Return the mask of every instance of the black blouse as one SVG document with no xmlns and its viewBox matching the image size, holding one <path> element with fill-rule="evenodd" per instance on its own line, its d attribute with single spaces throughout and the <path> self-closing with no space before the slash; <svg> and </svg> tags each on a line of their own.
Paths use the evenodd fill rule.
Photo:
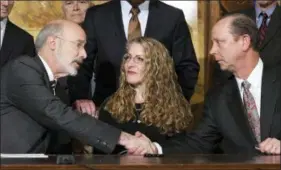
<svg viewBox="0 0 281 170">
<path fill-rule="evenodd" d="M 136 104 L 135 107 L 136 120 L 131 120 L 127 122 L 122 123 L 118 123 L 112 115 L 107 111 L 104 108 L 105 105 L 102 106 L 99 113 L 99 120 L 100 120 L 124 131 L 133 135 L 138 131 L 146 135 L 152 142 L 156 142 L 161 145 L 166 141 L 173 137 L 162 134 L 161 135 L 159 128 L 158 128 L 154 126 L 149 126 L 143 123 L 138 119 L 141 113 L 143 104 Z M 115 149 L 112 153 L 113 154 L 118 154 L 126 149 L 123 146 L 117 145 Z M 93 154 L 101 154 L 103 153 L 95 149 Z M 177 134 L 176 136 L 180 135 L 181 134 Z"/>
</svg>

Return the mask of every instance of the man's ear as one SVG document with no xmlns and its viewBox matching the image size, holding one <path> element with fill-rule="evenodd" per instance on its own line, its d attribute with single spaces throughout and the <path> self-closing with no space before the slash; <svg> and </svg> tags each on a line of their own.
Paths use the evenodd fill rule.
<svg viewBox="0 0 281 170">
<path fill-rule="evenodd" d="M 243 51 L 247 51 L 251 46 L 251 39 L 249 35 L 246 34 L 242 36 L 242 47 Z"/>
<path fill-rule="evenodd" d="M 56 39 L 58 39 L 54 36 L 50 36 L 48 37 L 46 42 L 48 46 L 51 50 L 55 50 L 56 48 L 56 42 L 57 44 Z"/>
</svg>

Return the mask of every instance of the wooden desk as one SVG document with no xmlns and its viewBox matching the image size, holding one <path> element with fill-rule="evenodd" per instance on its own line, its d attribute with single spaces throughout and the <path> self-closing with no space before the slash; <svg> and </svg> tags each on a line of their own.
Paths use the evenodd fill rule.
<svg viewBox="0 0 281 170">
<path fill-rule="evenodd" d="M 1 170 L 17 170 L 21 169 L 28 170 L 43 170 L 50 169 L 54 170 L 58 169 L 77 170 L 92 170 L 90 169 L 99 170 L 138 170 L 146 170 L 150 169 L 157 170 L 177 170 L 181 169 L 190 170 L 233 170 L 280 170 L 280 156 L 254 156 L 232 155 L 168 155 L 161 158 L 148 158 L 140 156 L 112 156 L 108 155 L 104 156 L 99 156 L 86 155 L 82 156 L 75 156 L 76 164 L 72 165 L 56 165 L 56 156 L 51 156 L 45 159 L 32 159 L 28 158 L 24 159 L 1 159 Z"/>
</svg>

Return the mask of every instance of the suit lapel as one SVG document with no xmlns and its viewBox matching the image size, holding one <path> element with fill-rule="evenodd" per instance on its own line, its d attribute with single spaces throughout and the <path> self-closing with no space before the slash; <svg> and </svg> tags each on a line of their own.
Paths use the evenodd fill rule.
<svg viewBox="0 0 281 170">
<path fill-rule="evenodd" d="M 267 68 L 269 69 L 268 71 L 266 67 L 264 69 L 262 80 L 261 97 L 261 113 L 260 117 L 261 129 L 261 139 L 262 141 L 269 137 L 270 128 L 273 116 L 275 110 L 276 102 L 278 96 L 281 92 L 280 91 L 280 82 L 276 81 L 276 75 L 277 73 L 273 70 L 275 69 Z"/>
<path fill-rule="evenodd" d="M 161 21 L 159 18 L 159 16 L 162 16 L 158 14 L 159 12 L 158 4 L 158 0 L 150 0 L 149 8 L 149 12 L 148 17 L 146 28 L 144 34 L 145 37 L 153 37 L 154 34 L 155 36 L 155 30 L 159 30 L 158 27 L 160 24 L 157 23 Z"/>
<path fill-rule="evenodd" d="M 40 58 L 39 57 L 39 56 L 35 57 L 34 59 L 40 68 L 41 71 L 42 69 L 43 75 L 43 76 L 45 83 L 46 84 L 48 88 L 52 90 L 51 86 L 50 85 L 49 77 L 45 68 Z"/>
<path fill-rule="evenodd" d="M 127 40 L 125 35 L 123 23 L 121 7 L 120 1 L 116 0 L 113 0 L 110 13 L 111 13 L 111 17 L 112 21 L 111 23 L 113 23 L 112 26 L 113 27 L 112 30 L 115 30 L 114 35 L 115 33 L 115 37 L 117 37 L 119 42 L 122 47 L 120 48 L 124 48 L 125 45 Z"/>
<path fill-rule="evenodd" d="M 1 58 L 2 62 L 0 63 L 6 63 L 6 61 L 8 61 L 10 56 L 12 52 L 14 47 L 13 45 L 14 43 L 12 42 L 16 40 L 13 38 L 14 34 L 13 28 L 9 20 L 7 22 L 6 28 L 4 33 L 3 42 L 0 53 L 1 54 Z"/>
<path fill-rule="evenodd" d="M 263 49 L 266 45 L 275 35 L 278 30 L 281 29 L 281 7 L 277 6 L 272 15 L 271 18 L 270 23 L 269 21 L 268 29 L 267 29 L 265 38 L 261 45 L 261 49 Z"/>
<path fill-rule="evenodd" d="M 233 75 L 232 78 L 228 81 L 230 81 L 229 88 L 227 91 L 228 92 L 227 97 L 227 103 L 230 111 L 237 125 L 238 130 L 243 134 L 246 139 L 252 143 L 256 143 L 256 141 L 253 133 L 248 122 L 248 120 L 245 112 L 240 94 L 237 83 Z"/>
</svg>

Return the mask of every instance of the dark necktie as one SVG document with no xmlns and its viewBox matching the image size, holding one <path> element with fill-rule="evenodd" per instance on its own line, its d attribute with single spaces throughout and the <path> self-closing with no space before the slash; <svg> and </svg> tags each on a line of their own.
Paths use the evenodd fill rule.
<svg viewBox="0 0 281 170">
<path fill-rule="evenodd" d="M 50 80 L 50 85 L 53 91 L 53 94 L 56 95 L 56 89 L 57 81 L 55 80 L 51 81 Z"/>
<path fill-rule="evenodd" d="M 260 119 L 258 113 L 258 112 L 254 98 L 251 93 L 249 89 L 250 89 L 251 84 L 247 81 L 243 81 L 242 83 L 243 93 L 243 99 L 245 108 L 247 112 L 247 115 L 250 126 L 253 132 L 258 143 L 261 141 L 260 132 Z"/>
<path fill-rule="evenodd" d="M 260 26 L 259 30 L 258 34 L 259 32 L 259 47 L 260 47 L 265 38 L 267 27 L 267 23 L 268 15 L 266 13 L 262 12 L 260 15 L 263 17 L 261 26 Z"/>
<path fill-rule="evenodd" d="M 128 33 L 128 40 L 131 40 L 137 37 L 141 37 L 141 30 L 140 23 L 138 17 L 138 13 L 139 15 L 140 11 L 138 7 L 132 7 L 131 11 L 129 12 L 133 15 L 132 16 L 129 22 Z"/>
</svg>

